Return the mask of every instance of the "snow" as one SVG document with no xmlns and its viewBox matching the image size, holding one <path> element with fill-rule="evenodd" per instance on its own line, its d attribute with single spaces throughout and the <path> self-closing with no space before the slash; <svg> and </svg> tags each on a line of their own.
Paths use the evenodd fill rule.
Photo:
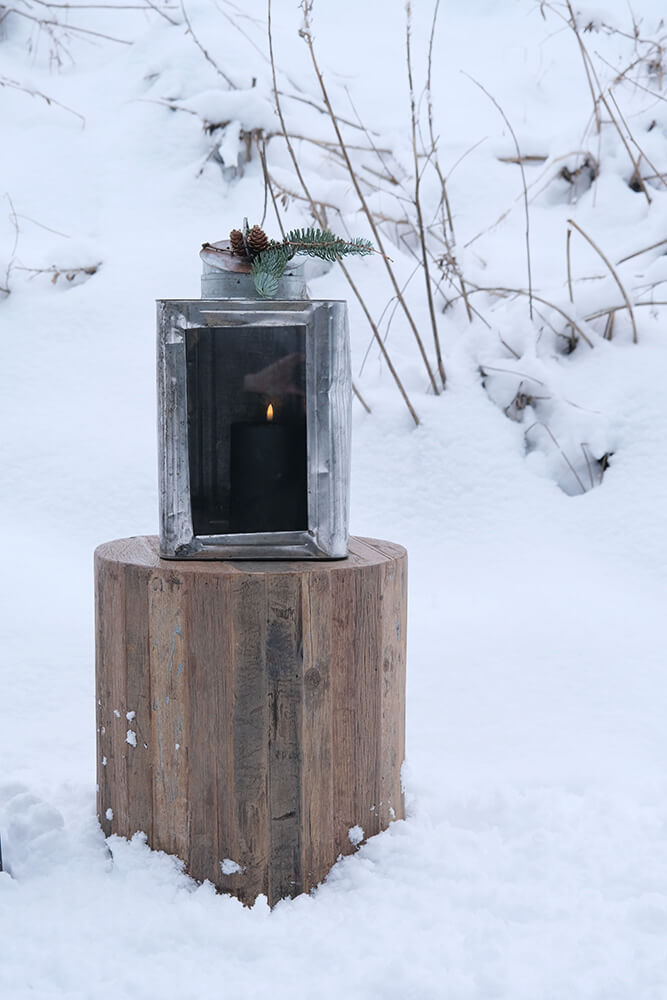
<svg viewBox="0 0 667 1000">
<path fill-rule="evenodd" d="M 243 872 L 243 868 L 236 862 L 229 858 L 225 858 L 219 864 L 223 875 L 241 874 Z"/>
<path fill-rule="evenodd" d="M 437 317 L 449 383 L 444 395 L 432 396 L 413 336 L 400 310 L 387 309 L 380 327 L 422 423 L 416 429 L 375 347 L 361 311 L 337 269 L 311 280 L 312 297 L 349 298 L 355 381 L 373 412 L 354 405 L 352 531 L 404 543 L 410 556 L 406 817 L 338 863 L 314 894 L 250 909 L 187 878 L 178 860 L 148 849 L 144 836 L 105 842 L 96 820 L 92 549 L 107 538 L 156 532 L 154 299 L 197 296 L 200 242 L 220 239 L 245 216 L 259 222 L 265 194 L 256 156 L 233 178 L 222 166 L 244 151 L 236 127 L 277 131 L 263 25 L 265 4 L 247 0 L 237 32 L 238 7 L 191 0 L 186 7 L 198 39 L 239 88 L 232 92 L 186 33 L 177 6 L 159 13 L 133 10 L 59 10 L 59 18 L 124 41 L 43 28 L 12 14 L 0 26 L 1 80 L 19 80 L 53 101 L 0 84 L 3 142 L 0 229 L 0 321 L 4 550 L 0 730 L 0 829 L 5 873 L 0 874 L 0 996 L 23 998 L 272 998 L 578 1000 L 662 1000 L 667 990 L 667 767 L 664 611 L 667 594 L 667 439 L 665 307 L 636 305 L 637 345 L 626 310 L 617 314 L 612 341 L 592 313 L 624 301 L 610 270 L 576 229 L 570 237 L 574 303 L 567 288 L 566 221 L 573 218 L 610 260 L 634 303 L 667 300 L 665 246 L 620 263 L 621 259 L 665 238 L 667 190 L 658 177 L 647 182 L 651 201 L 629 187 L 633 166 L 616 129 L 606 124 L 598 138 L 581 54 L 559 11 L 525 0 L 444 5 L 434 47 L 433 97 L 462 270 L 471 285 L 527 289 L 523 185 L 511 136 L 498 110 L 462 70 L 487 87 L 513 125 L 522 153 L 548 159 L 526 164 L 533 289 L 572 318 L 591 341 L 566 354 L 563 315 L 538 302 L 531 322 L 527 297 L 470 296 L 481 318 L 469 325 L 460 301 Z M 348 93 L 407 188 L 411 168 L 402 1 L 339 2 L 314 8 L 316 46 L 339 114 L 354 119 Z M 634 137 L 659 172 L 667 171 L 667 114 L 659 69 L 643 62 L 613 91 Z M 573 6 L 604 88 L 638 56 L 629 8 L 620 0 Z M 280 90 L 320 98 L 302 39 L 297 0 L 273 0 Z M 369 236 L 349 180 L 318 144 L 294 140 L 317 196 L 341 206 L 330 225 Z M 431 354 L 430 325 L 401 204 L 385 192 L 373 199 L 398 219 L 386 244 Z M 392 294 L 380 257 L 350 265 L 377 318 Z M 294 134 L 330 140 L 326 119 L 310 106 L 286 96 L 283 107 Z M 420 89 L 432 6 L 414 4 L 414 45 Z M 635 0 L 641 38 L 661 38 L 662 4 Z M 276 139 L 268 151 L 275 178 L 297 192 L 292 163 Z M 588 155 L 600 166 L 595 182 L 583 170 L 571 185 L 559 171 L 576 171 Z M 439 197 L 433 174 L 424 172 L 424 197 L 431 210 Z M 302 226 L 308 217 L 291 197 L 285 223 Z M 225 121 L 227 129 L 208 134 L 202 126 Z"/>
<path fill-rule="evenodd" d="M 357 846 L 361 844 L 365 837 L 364 831 L 362 827 L 358 825 L 355 825 L 348 830 L 348 839 L 353 846 Z"/>
</svg>

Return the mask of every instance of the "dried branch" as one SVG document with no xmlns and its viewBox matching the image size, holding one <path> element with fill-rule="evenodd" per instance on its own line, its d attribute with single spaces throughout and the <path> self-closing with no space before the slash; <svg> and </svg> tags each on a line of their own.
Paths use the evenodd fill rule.
<svg viewBox="0 0 667 1000">
<path fill-rule="evenodd" d="M 550 4 L 548 6 L 571 27 L 577 41 L 581 54 L 585 72 L 589 88 L 593 102 L 593 109 L 596 125 L 597 134 L 601 133 L 601 120 L 598 105 L 598 101 L 593 84 L 592 75 L 595 75 L 587 49 L 581 37 L 577 24 L 576 19 L 570 0 L 565 0 L 570 16 L 569 20 L 565 19 L 562 14 L 558 11 Z"/>
<path fill-rule="evenodd" d="M 516 135 L 511 124 L 504 111 L 498 102 L 484 86 L 463 70 L 462 73 L 469 79 L 489 98 L 501 115 L 513 139 L 521 173 L 523 189 L 525 220 L 525 240 L 526 244 L 529 314 L 532 321 L 533 315 L 532 275 L 530 245 L 530 225 L 526 177 L 520 149 Z"/>
<path fill-rule="evenodd" d="M 10 218 L 12 222 L 14 230 L 14 236 L 13 243 L 6 269 L 5 276 L 4 285 L 0 287 L 0 291 L 7 296 L 10 294 L 10 278 L 12 269 L 15 267 L 15 257 L 19 242 L 20 232 L 17 214 L 11 196 L 6 194 L 7 201 L 10 207 Z"/>
<path fill-rule="evenodd" d="M 315 219 L 320 225 L 324 227 L 325 221 L 318 210 L 302 172 L 286 127 L 277 85 L 277 77 L 273 45 L 272 22 L 272 5 L 271 0 L 267 0 L 267 25 L 274 98 L 279 119 L 287 147 L 301 186 L 310 204 L 311 211 Z M 342 260 L 338 260 L 338 264 L 346 278 L 362 309 L 371 328 L 392 376 L 417 427 L 420 422 L 404 387 L 363 298 Z"/>
<path fill-rule="evenodd" d="M 368 414 L 371 414 L 372 411 L 360 393 L 357 387 L 353 381 L 352 385 L 352 389 L 354 394 L 360 402 L 363 407 Z"/>
<path fill-rule="evenodd" d="M 604 105 L 613 123 L 631 161 L 636 179 L 639 186 L 647 200 L 648 204 L 652 204 L 652 200 L 641 174 L 639 162 L 634 156 L 621 127 L 618 123 L 604 94 L 600 93 L 600 100 Z"/>
<path fill-rule="evenodd" d="M 624 299 L 629 312 L 633 331 L 633 342 L 638 344 L 638 337 L 636 323 L 633 310 L 628 296 L 618 274 L 608 258 L 592 238 L 572 219 L 568 219 L 568 224 L 577 230 L 580 234 L 598 254 L 608 268 L 618 287 Z"/>
<path fill-rule="evenodd" d="M 11 14 L 22 17 L 37 24 L 41 27 L 52 27 L 61 29 L 62 31 L 91 36 L 100 38 L 120 44 L 131 45 L 131 41 L 100 32 L 90 29 L 71 24 L 64 24 L 56 20 L 40 17 L 14 7 L 4 9 L 4 13 L 0 14 L 0 24 Z"/>
<path fill-rule="evenodd" d="M 590 348 L 593 349 L 594 345 L 578 323 L 560 307 L 554 303 L 538 295 L 533 290 L 532 299 L 545 305 L 559 313 L 565 320 L 567 324 L 573 328 Z M 481 292 L 503 296 L 511 295 L 528 296 L 528 290 L 497 286 L 474 286 L 470 291 L 474 293 Z M 586 317 L 587 322 L 591 317 Z"/>
<path fill-rule="evenodd" d="M 567 273 L 567 281 L 570 301 L 573 305 L 574 301 L 572 283 L 571 262 L 571 236 L 572 230 L 568 227 L 566 238 L 566 251 Z"/>
<path fill-rule="evenodd" d="M 617 263 L 619 265 L 627 261 L 666 244 L 667 244 L 667 239 L 664 239 L 645 248 L 632 253 L 619 260 Z"/>
<path fill-rule="evenodd" d="M 637 141 L 634 136 L 613 94 L 610 89 L 609 96 L 612 101 L 621 121 L 628 133 L 629 138 L 640 154 L 640 160 L 642 156 L 654 172 L 654 176 L 662 181 L 663 187 L 667 187 L 667 181 L 663 175 L 652 162 Z M 639 159 L 636 166 L 639 167 Z"/>
<path fill-rule="evenodd" d="M 590 314 L 585 317 L 586 323 L 602 317 L 628 308 L 627 303 L 623 303 L 598 310 Z M 662 307 L 667 306 L 667 301 L 663 300 L 653 300 L 646 302 L 635 302 L 633 308 L 636 309 L 642 307 Z"/>
<path fill-rule="evenodd" d="M 558 441 L 547 424 L 542 421 L 535 421 L 531 426 L 526 429 L 525 433 L 526 439 L 531 430 L 538 426 L 542 427 L 547 433 L 556 447 L 581 488 L 583 494 L 587 491 L 580 477 Z"/>
<path fill-rule="evenodd" d="M 203 45 L 194 31 L 185 7 L 185 0 L 180 0 L 181 11 L 189 33 L 194 43 L 199 49 L 204 57 L 214 69 L 219 76 L 226 82 L 231 90 L 239 89 L 235 83 L 224 72 L 216 62 L 210 55 Z"/>
<path fill-rule="evenodd" d="M 420 196 L 420 186 L 421 178 L 417 150 L 417 122 L 415 96 L 412 68 L 411 49 L 411 2 L 408 0 L 406 7 L 406 46 L 408 79 L 411 114 L 411 126 L 414 172 L 414 202 L 417 220 L 418 233 L 421 250 L 427 300 L 433 336 L 439 375 L 444 389 L 446 384 L 446 375 L 442 356 L 433 300 L 424 226 Z"/>
<path fill-rule="evenodd" d="M 32 97 L 36 97 L 42 99 L 50 106 L 57 106 L 78 118 L 85 126 L 86 121 L 83 115 L 66 105 L 56 100 L 43 92 L 27 87 L 20 82 L 4 76 L 0 76 L 0 87 L 5 87 L 18 90 Z"/>
<path fill-rule="evenodd" d="M 307 45 L 322 94 L 323 100 L 328 112 L 347 166 L 349 175 L 364 213 L 367 219 L 377 246 L 381 253 L 391 282 L 419 348 L 434 394 L 439 395 L 440 391 L 437 384 L 420 335 L 400 288 L 392 267 L 385 253 L 381 235 L 359 184 L 358 178 L 352 164 L 335 114 L 332 107 L 324 80 L 316 58 L 310 26 L 310 14 L 312 7 L 312 0 L 303 0 L 304 25 L 300 32 Z"/>
<path fill-rule="evenodd" d="M 433 165 L 441 187 L 441 195 L 438 209 L 441 213 L 441 222 L 444 242 L 450 259 L 453 263 L 454 270 L 458 279 L 464 301 L 469 322 L 472 322 L 472 310 L 468 299 L 466 285 L 460 270 L 454 251 L 456 243 L 452 212 L 447 189 L 447 181 L 441 169 L 438 153 L 438 144 L 435 136 L 432 93 L 432 61 L 435 32 L 439 10 L 440 0 L 436 0 L 434 8 L 429 39 L 426 88 L 427 116 L 430 142 L 433 155 Z M 450 240 L 447 234 L 447 223 L 449 226 Z"/>
<path fill-rule="evenodd" d="M 27 272 L 33 278 L 39 275 L 47 274 L 51 276 L 51 280 L 52 284 L 56 284 L 59 278 L 64 277 L 68 282 L 72 282 L 78 275 L 84 275 L 91 276 L 97 273 L 103 262 L 99 262 L 93 265 L 84 266 L 69 268 L 65 268 L 54 265 L 44 268 L 34 268 L 21 265 L 14 265 L 15 270 Z"/>
</svg>

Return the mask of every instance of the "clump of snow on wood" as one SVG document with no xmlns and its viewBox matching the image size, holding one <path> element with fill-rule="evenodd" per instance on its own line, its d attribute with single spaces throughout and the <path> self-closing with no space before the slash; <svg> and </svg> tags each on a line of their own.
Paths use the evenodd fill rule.
<svg viewBox="0 0 667 1000">
<path fill-rule="evenodd" d="M 243 872 L 243 868 L 238 863 L 231 859 L 225 858 L 220 863 L 220 867 L 223 875 L 241 874 Z"/>
<path fill-rule="evenodd" d="M 363 828 L 359 825 L 355 825 L 348 830 L 348 841 L 354 846 L 361 844 L 365 836 Z"/>
</svg>

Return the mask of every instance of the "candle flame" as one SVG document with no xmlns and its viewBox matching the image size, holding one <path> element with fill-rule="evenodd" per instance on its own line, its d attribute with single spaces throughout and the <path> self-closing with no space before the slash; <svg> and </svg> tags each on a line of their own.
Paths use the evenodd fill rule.
<svg viewBox="0 0 667 1000">
<path fill-rule="evenodd" d="M 272 421 L 274 417 L 274 408 L 270 402 L 267 407 L 266 414 L 266 418 L 268 422 Z"/>
</svg>

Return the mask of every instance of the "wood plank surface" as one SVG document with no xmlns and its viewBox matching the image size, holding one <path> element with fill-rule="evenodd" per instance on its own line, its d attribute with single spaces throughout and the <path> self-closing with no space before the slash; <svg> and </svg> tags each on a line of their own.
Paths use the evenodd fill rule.
<svg viewBox="0 0 667 1000">
<path fill-rule="evenodd" d="M 322 879 L 322 873 L 329 870 L 334 853 L 333 742 L 333 702 L 331 652 L 334 640 L 331 615 L 332 603 L 330 574 L 325 572 L 309 574 L 302 582 L 303 660 L 301 753 L 302 780 L 301 785 L 301 813 L 303 829 L 303 871 L 304 889 L 313 888 Z"/>
<path fill-rule="evenodd" d="M 269 901 L 270 905 L 282 898 L 303 892 L 303 874 L 301 848 L 301 732 L 302 716 L 301 693 L 303 671 L 302 646 L 301 581 L 298 574 L 269 576 L 267 583 L 266 667 L 268 686 L 269 817 L 270 831 Z"/>
<path fill-rule="evenodd" d="M 252 902 L 259 893 L 269 895 L 269 864 L 270 842 L 269 831 L 268 758 L 269 750 L 267 738 L 269 727 L 268 686 L 266 666 L 267 598 L 265 575 L 243 575 L 231 581 L 231 605 L 233 641 L 233 658 L 235 675 L 233 716 L 231 720 L 234 742 L 233 771 L 233 789 L 238 837 L 237 857 L 233 853 L 233 848 L 220 844 L 227 852 L 224 856 L 238 863 L 243 872 L 225 877 L 222 884 L 245 902 Z"/>
<path fill-rule="evenodd" d="M 206 879 L 249 904 L 262 892 L 271 903 L 313 888 L 324 879 L 339 855 L 357 850 L 348 833 L 359 825 L 368 839 L 404 813 L 400 772 L 404 754 L 406 587 L 406 552 L 400 545 L 371 539 L 350 539 L 350 557 L 335 561 L 228 562 L 162 561 L 154 537 L 142 537 L 107 543 L 96 551 L 96 632 L 98 813 L 105 832 L 129 836 L 143 829 L 151 846 L 180 856 L 194 879 Z"/>
<path fill-rule="evenodd" d="M 190 670 L 185 602 L 187 590 L 183 576 L 172 568 L 166 573 L 152 572 L 148 578 L 148 640 L 149 644 L 152 766 L 153 847 L 182 856 L 183 845 L 187 842 L 191 806 L 188 789 L 189 704 L 187 682 Z M 130 670 L 137 669 L 133 663 Z"/>
</svg>

